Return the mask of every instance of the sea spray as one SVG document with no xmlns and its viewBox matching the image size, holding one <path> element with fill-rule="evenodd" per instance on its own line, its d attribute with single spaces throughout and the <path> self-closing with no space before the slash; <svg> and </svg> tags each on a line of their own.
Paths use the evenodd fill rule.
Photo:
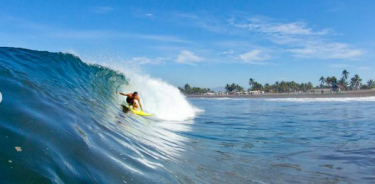
<svg viewBox="0 0 375 184">
<path fill-rule="evenodd" d="M 140 94 L 141 102 L 145 111 L 155 114 L 155 117 L 163 120 L 178 121 L 182 121 L 194 118 L 197 112 L 201 112 L 204 111 L 193 106 L 187 101 L 185 96 L 175 87 L 167 83 L 160 79 L 151 78 L 149 75 L 145 74 L 137 68 L 126 68 L 118 64 L 112 63 L 108 63 L 104 62 L 100 64 L 124 74 L 128 80 L 128 84 L 119 85 L 117 88 L 120 92 L 129 93 L 136 91 Z M 119 102 L 125 102 L 126 97 L 118 96 Z M 133 65 L 125 65 L 128 66 L 135 66 Z"/>
</svg>

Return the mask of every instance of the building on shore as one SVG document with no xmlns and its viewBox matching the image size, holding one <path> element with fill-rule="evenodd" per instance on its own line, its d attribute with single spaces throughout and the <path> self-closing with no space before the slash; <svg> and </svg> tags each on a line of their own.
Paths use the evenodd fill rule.
<svg viewBox="0 0 375 184">
<path fill-rule="evenodd" d="M 332 88 L 333 91 L 339 92 L 343 91 L 347 89 L 346 87 L 340 84 L 335 84 L 337 85 L 333 85 Z"/>
<path fill-rule="evenodd" d="M 246 95 L 250 94 L 246 91 L 242 91 L 244 92 L 236 92 L 237 95 Z"/>
<path fill-rule="evenodd" d="M 251 95 L 264 94 L 265 92 L 266 91 L 257 90 L 255 91 L 250 91 L 247 93 Z"/>
<path fill-rule="evenodd" d="M 328 88 L 323 88 L 319 89 L 314 89 L 314 93 L 317 94 L 328 94 L 333 92 L 332 89 Z"/>
<path fill-rule="evenodd" d="M 225 95 L 227 94 L 221 91 L 217 91 L 219 92 L 216 94 L 221 95 Z"/>
<path fill-rule="evenodd" d="M 208 95 L 212 96 L 216 94 L 213 92 L 208 92 L 203 95 Z"/>
</svg>

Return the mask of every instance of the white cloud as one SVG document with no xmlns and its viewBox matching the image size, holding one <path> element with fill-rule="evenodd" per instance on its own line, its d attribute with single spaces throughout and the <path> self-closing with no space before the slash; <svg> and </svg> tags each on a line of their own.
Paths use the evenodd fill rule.
<svg viewBox="0 0 375 184">
<path fill-rule="evenodd" d="M 143 65 L 146 64 L 161 64 L 163 63 L 168 59 L 159 57 L 155 59 L 151 59 L 146 57 L 134 57 L 129 61 L 127 61 L 133 64 Z"/>
<path fill-rule="evenodd" d="M 114 10 L 114 9 L 113 7 L 105 6 L 100 6 L 92 8 L 92 12 L 98 14 L 107 14 Z"/>
<path fill-rule="evenodd" d="M 302 22 L 298 22 L 282 23 L 269 22 L 254 18 L 250 20 L 250 23 L 240 24 L 234 24 L 236 27 L 250 29 L 248 30 L 264 33 L 276 34 L 287 35 L 326 35 L 331 32 L 330 31 L 329 29 L 324 29 L 319 31 L 315 31 L 308 27 L 307 27 L 306 23 Z"/>
<path fill-rule="evenodd" d="M 238 28 L 242 28 L 253 32 L 260 33 L 265 38 L 269 40 L 275 44 L 287 48 L 283 48 L 287 53 L 291 53 L 293 57 L 303 58 L 326 59 L 331 59 L 354 60 L 359 58 L 365 53 L 361 50 L 354 47 L 346 43 L 335 42 L 329 41 L 328 36 L 337 35 L 333 31 L 329 29 L 315 30 L 307 26 L 307 24 L 303 22 L 295 22 L 283 23 L 272 21 L 265 19 L 253 18 L 247 23 L 243 23 L 239 24 L 232 21 L 229 23 Z"/>
<path fill-rule="evenodd" d="M 202 61 L 203 59 L 203 58 L 196 55 L 192 52 L 187 50 L 182 50 L 184 51 L 181 51 L 177 58 L 176 62 L 178 63 L 189 64 L 194 65 L 194 64 Z"/>
<path fill-rule="evenodd" d="M 348 46 L 347 44 L 341 43 L 330 43 L 320 42 L 317 42 L 313 43 L 309 43 L 302 47 L 304 48 L 291 49 L 287 50 L 292 53 L 297 57 L 307 58 L 328 59 L 355 59 L 362 55 L 363 55 L 363 51 L 357 49 L 353 49 Z"/>
<path fill-rule="evenodd" d="M 250 51 L 241 55 L 239 55 L 239 57 L 243 62 L 251 64 L 263 64 L 263 62 L 261 62 L 270 58 L 270 56 L 269 55 L 262 53 L 264 52 L 258 49 L 256 49 L 251 51 Z"/>
<path fill-rule="evenodd" d="M 234 54 L 234 50 L 228 50 L 221 52 L 220 55 L 230 55 Z"/>
</svg>

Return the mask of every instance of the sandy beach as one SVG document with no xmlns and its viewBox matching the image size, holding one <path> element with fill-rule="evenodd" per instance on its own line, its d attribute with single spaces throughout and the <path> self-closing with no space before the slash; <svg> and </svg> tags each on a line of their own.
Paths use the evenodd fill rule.
<svg viewBox="0 0 375 184">
<path fill-rule="evenodd" d="M 304 93 L 300 94 L 290 93 L 267 93 L 263 94 L 247 95 L 185 95 L 189 98 L 343 98 L 364 97 L 371 97 L 375 96 L 375 90 L 360 90 L 356 91 L 344 91 L 340 93 L 335 92 L 331 93 L 317 94 L 311 94 Z"/>
</svg>

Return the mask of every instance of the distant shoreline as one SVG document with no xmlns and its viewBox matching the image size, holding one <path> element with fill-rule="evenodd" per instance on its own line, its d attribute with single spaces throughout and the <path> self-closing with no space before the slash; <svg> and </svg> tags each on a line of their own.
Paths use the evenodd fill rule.
<svg viewBox="0 0 375 184">
<path fill-rule="evenodd" d="M 311 94 L 304 93 L 300 94 L 290 93 L 291 94 L 285 93 L 267 93 L 263 94 L 245 95 L 185 95 L 189 98 L 346 98 L 367 97 L 375 97 L 375 90 L 359 90 L 357 91 L 343 91 L 342 93 L 332 92 L 334 93 L 316 94 Z"/>
</svg>

